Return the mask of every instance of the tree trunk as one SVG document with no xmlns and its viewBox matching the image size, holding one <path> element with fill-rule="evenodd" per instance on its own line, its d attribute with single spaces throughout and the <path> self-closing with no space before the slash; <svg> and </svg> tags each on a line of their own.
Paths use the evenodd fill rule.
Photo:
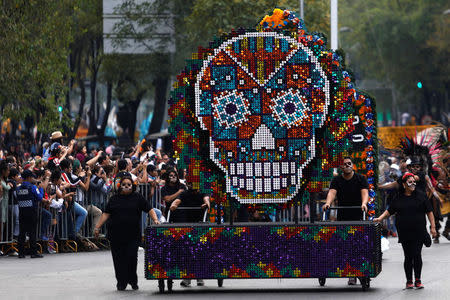
<svg viewBox="0 0 450 300">
<path fill-rule="evenodd" d="M 74 138 L 78 130 L 78 128 L 80 124 L 86 100 L 86 93 L 84 83 L 84 81 L 81 75 L 81 57 L 79 57 L 77 63 L 77 76 L 76 74 L 78 84 L 80 88 L 80 97 L 81 97 L 80 101 L 79 110 L 76 118 L 75 121 L 73 129 L 71 133 L 70 139 Z"/>
<path fill-rule="evenodd" d="M 91 101 L 88 116 L 89 114 L 89 126 L 88 135 L 91 135 L 96 134 L 97 130 L 96 107 L 96 89 L 97 73 L 95 70 L 92 74 L 90 85 L 91 99 Z"/>
<path fill-rule="evenodd" d="M 153 115 L 150 126 L 148 130 L 148 134 L 156 133 L 160 132 L 163 121 L 165 115 L 166 101 L 166 95 L 169 78 L 163 77 L 161 78 L 156 78 L 153 83 L 155 87 L 155 103 L 153 113 Z"/>
<path fill-rule="evenodd" d="M 108 81 L 107 84 L 107 91 L 106 108 L 103 120 L 102 121 L 101 128 L 99 134 L 100 140 L 100 144 L 103 148 L 104 144 L 105 130 L 107 125 L 108 117 L 110 113 L 111 109 L 112 97 L 112 82 Z"/>
<path fill-rule="evenodd" d="M 137 111 L 139 107 L 141 101 L 147 90 L 143 90 L 139 92 L 134 101 L 131 101 L 129 104 L 130 110 L 128 131 L 129 135 L 133 142 L 134 142 L 135 131 L 136 129 Z"/>
</svg>

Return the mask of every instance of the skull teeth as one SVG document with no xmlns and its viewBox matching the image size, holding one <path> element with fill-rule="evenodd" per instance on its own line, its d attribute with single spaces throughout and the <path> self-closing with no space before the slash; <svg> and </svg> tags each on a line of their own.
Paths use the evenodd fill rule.
<svg viewBox="0 0 450 300">
<path fill-rule="evenodd" d="M 289 185 L 294 185 L 298 183 L 296 164 L 295 162 L 255 162 L 253 163 L 231 163 L 229 169 L 231 177 L 231 183 L 235 188 L 244 189 L 250 191 L 256 191 L 257 193 L 270 192 L 273 190 L 278 190 L 285 188 Z"/>
</svg>

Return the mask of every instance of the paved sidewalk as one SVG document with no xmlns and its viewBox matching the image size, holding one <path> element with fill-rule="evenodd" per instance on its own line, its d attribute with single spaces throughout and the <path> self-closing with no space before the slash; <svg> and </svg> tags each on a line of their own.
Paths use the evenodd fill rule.
<svg viewBox="0 0 450 300">
<path fill-rule="evenodd" d="M 218 288 L 215 280 L 206 280 L 206 287 L 181 288 L 177 279 L 174 284 L 174 294 L 158 294 L 157 282 L 144 280 L 144 254 L 142 248 L 139 252 L 139 266 L 138 270 L 140 291 L 127 290 L 122 292 L 116 292 L 114 274 L 111 255 L 108 251 L 89 253 L 47 255 L 42 259 L 19 259 L 15 257 L 0 257 L 0 299 L 56 299 L 62 297 L 66 299 L 120 299 L 124 298 L 141 299 L 182 299 L 232 299 L 245 297 L 247 299 L 298 299 L 305 296 L 309 299 L 408 299 L 450 299 L 450 242 L 442 238 L 439 244 L 423 250 L 424 265 L 423 276 L 424 290 L 402 290 L 405 283 L 403 268 L 403 259 L 402 250 L 396 239 L 390 238 L 391 249 L 384 253 L 382 274 L 372 280 L 370 291 L 363 293 L 359 287 L 347 287 L 345 279 L 328 279 L 325 287 L 320 287 L 316 279 L 303 279 L 225 280 L 223 288 Z"/>
</svg>

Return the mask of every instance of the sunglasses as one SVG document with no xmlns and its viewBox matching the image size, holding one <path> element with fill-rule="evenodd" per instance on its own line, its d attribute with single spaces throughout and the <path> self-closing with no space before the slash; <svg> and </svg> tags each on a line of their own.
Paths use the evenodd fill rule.
<svg viewBox="0 0 450 300">
<path fill-rule="evenodd" d="M 352 166 L 352 162 L 346 162 L 348 163 L 343 163 L 342 167 L 343 166 Z"/>
<path fill-rule="evenodd" d="M 131 187 L 132 185 L 133 184 L 126 183 L 121 185 L 123 186 L 121 187 Z"/>
</svg>

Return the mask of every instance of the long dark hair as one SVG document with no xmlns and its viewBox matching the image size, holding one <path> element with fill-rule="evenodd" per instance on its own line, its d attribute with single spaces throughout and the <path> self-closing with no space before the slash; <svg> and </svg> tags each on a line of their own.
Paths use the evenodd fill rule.
<svg viewBox="0 0 450 300">
<path fill-rule="evenodd" d="M 3 175 L 2 175 L 4 171 L 8 170 L 9 166 L 8 167 L 8 162 L 6 160 L 2 160 L 1 162 L 0 160 L 0 176 L 2 176 L 2 180 L 3 178 L 6 182 L 7 177 L 3 177 Z"/>
</svg>

